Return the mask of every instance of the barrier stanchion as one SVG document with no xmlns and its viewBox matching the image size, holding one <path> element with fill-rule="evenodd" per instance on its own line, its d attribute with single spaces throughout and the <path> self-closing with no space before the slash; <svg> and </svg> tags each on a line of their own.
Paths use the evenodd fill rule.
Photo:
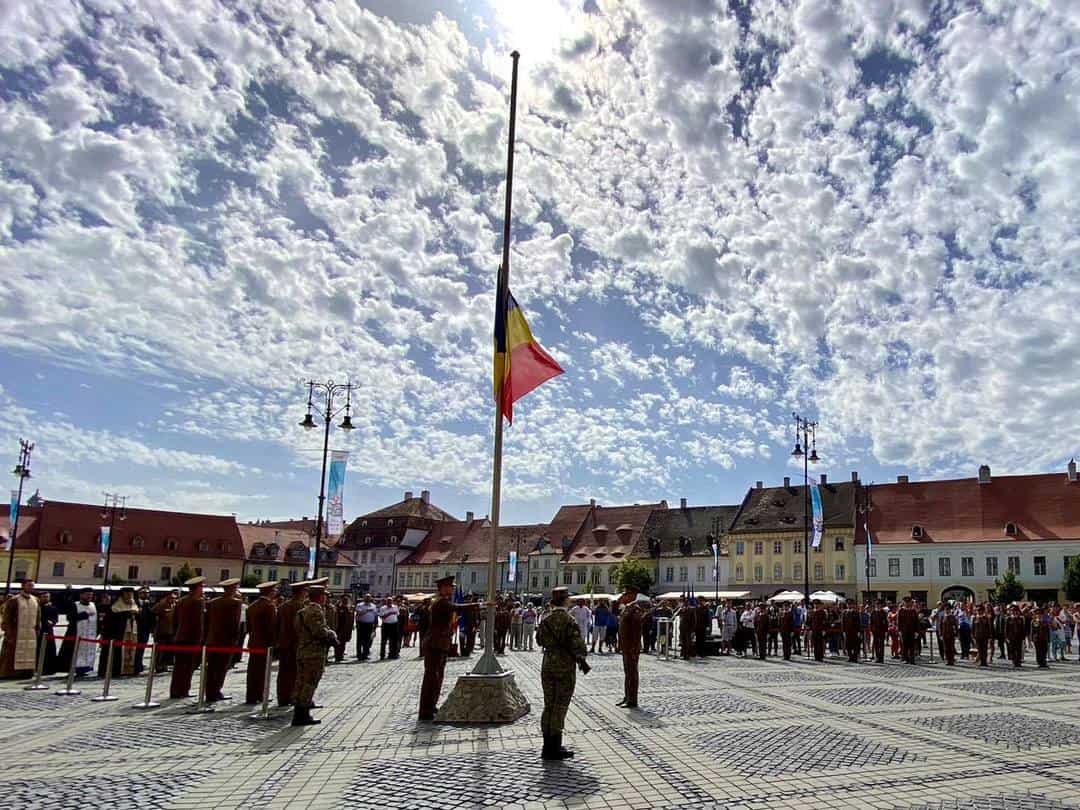
<svg viewBox="0 0 1080 810">
<path fill-rule="evenodd" d="M 116 701 L 117 697 L 109 695 L 112 679 L 115 648 L 115 644 L 113 640 L 109 640 L 107 644 L 108 648 L 106 659 L 106 671 L 103 686 L 102 695 L 91 698 L 92 702 L 107 702 Z"/>
<path fill-rule="evenodd" d="M 139 709 L 147 709 L 159 707 L 160 703 L 152 700 L 152 693 L 157 661 L 157 643 L 151 645 L 150 665 L 148 669 L 147 683 L 143 703 L 134 704 L 133 707 Z"/>
<path fill-rule="evenodd" d="M 76 634 L 71 657 L 71 661 L 67 678 L 65 688 L 55 692 L 56 695 L 69 696 L 76 696 L 81 694 L 81 690 L 74 689 L 73 687 L 76 674 L 76 666 L 80 647 L 82 639 Z"/>
<path fill-rule="evenodd" d="M 41 639 L 39 652 L 37 658 L 33 682 L 32 684 L 24 687 L 24 691 L 37 691 L 50 689 L 47 685 L 41 683 L 46 647 L 46 640 L 51 641 L 53 637 L 45 633 Z"/>
<path fill-rule="evenodd" d="M 265 720 L 269 719 L 269 702 L 272 662 L 273 647 L 267 647 L 265 653 L 264 678 L 262 701 L 259 711 L 249 717 L 252 719 Z M 250 653 L 249 651 L 248 667 L 251 667 Z"/>
<path fill-rule="evenodd" d="M 199 684 L 198 699 L 193 711 L 198 712 L 212 712 L 216 710 L 215 707 L 206 703 L 206 682 L 207 660 L 207 649 L 204 644 L 201 649 L 200 679 Z"/>
</svg>

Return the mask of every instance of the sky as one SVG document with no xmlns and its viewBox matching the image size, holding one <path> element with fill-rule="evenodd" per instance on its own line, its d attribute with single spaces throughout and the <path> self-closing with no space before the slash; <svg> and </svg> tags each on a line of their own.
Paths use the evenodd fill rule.
<svg viewBox="0 0 1080 810">
<path fill-rule="evenodd" d="M 518 403 L 505 439 L 503 521 L 548 521 L 562 502 L 738 503 L 754 481 L 802 475 L 791 456 L 793 411 L 818 421 L 819 474 L 868 481 L 973 476 L 982 462 L 999 474 L 1061 470 L 1078 451 L 1080 251 L 1080 5 L 1070 0 L 951 2 L 947 0 L 445 0 L 218 2 L 203 0 L 4 2 L 0 11 L 0 452 L 16 462 L 20 436 L 35 441 L 32 484 L 46 499 L 96 501 L 115 491 L 135 506 L 281 518 L 315 514 L 322 431 L 301 431 L 309 379 L 355 382 L 352 434 L 332 430 L 331 447 L 351 452 L 344 498 L 346 519 L 429 488 L 433 501 L 456 515 L 489 513 L 494 412 L 490 376 L 494 286 L 502 245 L 511 50 L 521 51 L 510 284 L 537 337 L 567 371 Z"/>
</svg>

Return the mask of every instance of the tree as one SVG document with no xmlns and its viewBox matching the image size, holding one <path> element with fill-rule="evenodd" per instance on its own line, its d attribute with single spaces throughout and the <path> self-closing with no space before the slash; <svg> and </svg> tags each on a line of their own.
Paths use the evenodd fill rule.
<svg viewBox="0 0 1080 810">
<path fill-rule="evenodd" d="M 127 584 L 127 580 L 117 573 L 113 572 L 109 578 L 108 584 L 113 585 L 123 585 Z"/>
<path fill-rule="evenodd" d="M 1067 600 L 1074 601 L 1080 601 L 1080 557 L 1073 557 L 1066 568 L 1063 589 Z"/>
<path fill-rule="evenodd" d="M 1000 579 L 995 579 L 995 587 L 991 595 L 992 601 L 1001 604 L 1008 604 L 1012 602 L 1023 600 L 1026 592 L 1024 585 L 1019 581 L 1013 571 L 1007 570 Z"/>
<path fill-rule="evenodd" d="M 186 581 L 195 577 L 196 575 L 186 561 L 178 570 L 169 583 L 174 586 L 182 586 Z"/>
<path fill-rule="evenodd" d="M 650 567 L 640 560 L 628 558 L 618 564 L 615 569 L 613 580 L 614 584 L 620 592 L 628 587 L 634 587 L 639 593 L 648 594 L 653 586 L 653 576 Z"/>
<path fill-rule="evenodd" d="M 250 573 L 242 577 L 241 587 L 248 588 L 253 588 L 260 584 L 260 578 Z"/>
</svg>

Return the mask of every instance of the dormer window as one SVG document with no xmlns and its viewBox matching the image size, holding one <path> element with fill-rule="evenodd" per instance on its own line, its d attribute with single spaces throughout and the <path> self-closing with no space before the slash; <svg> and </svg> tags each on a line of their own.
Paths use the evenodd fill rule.
<svg viewBox="0 0 1080 810">
<path fill-rule="evenodd" d="M 368 523 L 367 519 L 363 520 L 360 522 L 361 527 L 367 527 Z"/>
<path fill-rule="evenodd" d="M 388 527 L 392 527 L 394 524 L 394 522 L 392 518 L 387 520 L 387 525 Z"/>
<path fill-rule="evenodd" d="M 175 538 L 170 538 L 166 540 L 166 550 L 172 552 L 177 551 L 178 547 L 178 542 Z"/>
<path fill-rule="evenodd" d="M 139 535 L 134 535 L 131 540 L 131 544 L 132 548 L 139 549 L 143 548 L 144 544 L 143 538 Z"/>
<path fill-rule="evenodd" d="M 912 526 L 911 535 L 913 539 L 922 539 L 924 535 L 924 531 L 921 525 L 916 524 Z"/>
<path fill-rule="evenodd" d="M 209 543 L 205 540 L 201 540 L 198 544 L 198 552 L 207 552 L 209 547 Z"/>
<path fill-rule="evenodd" d="M 1018 532 L 1017 525 L 1013 522 L 1007 522 L 1004 527 L 1004 531 L 1007 536 L 1017 536 Z"/>
<path fill-rule="evenodd" d="M 229 543 L 222 541 L 218 543 L 218 551 L 222 553 L 229 553 Z"/>
<path fill-rule="evenodd" d="M 72 535 L 70 531 L 66 530 L 59 531 L 58 540 L 61 545 L 70 545 L 72 539 Z"/>
</svg>

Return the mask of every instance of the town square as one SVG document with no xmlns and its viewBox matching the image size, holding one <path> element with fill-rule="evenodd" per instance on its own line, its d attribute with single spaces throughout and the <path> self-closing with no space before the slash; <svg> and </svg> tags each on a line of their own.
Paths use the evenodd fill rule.
<svg viewBox="0 0 1080 810">
<path fill-rule="evenodd" d="M 11 808 L 322 808 L 1080 810 L 1080 443 L 1076 415 L 1080 394 L 1080 204 L 1080 3 L 1058 0 L 11 0 L 0 7 L 0 464 L 11 493 L 0 500 L 0 788 Z"/>
</svg>

